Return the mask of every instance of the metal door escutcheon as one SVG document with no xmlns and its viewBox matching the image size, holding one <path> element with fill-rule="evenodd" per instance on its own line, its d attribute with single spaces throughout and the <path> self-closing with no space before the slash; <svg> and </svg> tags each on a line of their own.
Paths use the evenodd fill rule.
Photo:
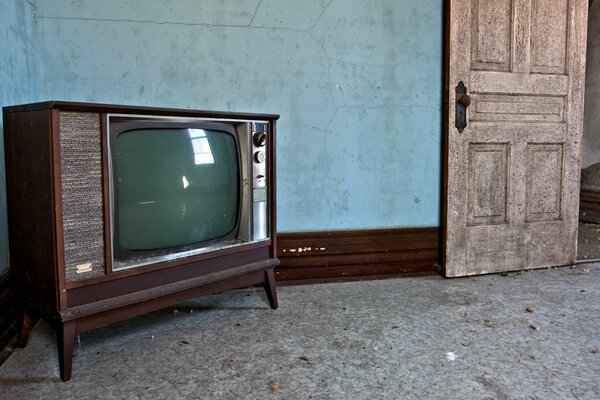
<svg viewBox="0 0 600 400">
<path fill-rule="evenodd" d="M 456 99 L 455 126 L 461 134 L 467 125 L 467 108 L 471 103 L 471 97 L 467 93 L 467 88 L 461 80 L 455 89 Z"/>
</svg>

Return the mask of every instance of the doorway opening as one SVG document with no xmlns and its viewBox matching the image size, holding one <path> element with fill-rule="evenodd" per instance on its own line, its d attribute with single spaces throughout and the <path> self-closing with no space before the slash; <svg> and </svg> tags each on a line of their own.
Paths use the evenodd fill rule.
<svg viewBox="0 0 600 400">
<path fill-rule="evenodd" d="M 583 262 L 600 260 L 600 111 L 600 2 L 591 0 L 590 4 L 588 22 L 587 57 L 585 96 L 584 129 L 582 147 L 582 162 L 578 246 L 578 262 Z"/>
</svg>

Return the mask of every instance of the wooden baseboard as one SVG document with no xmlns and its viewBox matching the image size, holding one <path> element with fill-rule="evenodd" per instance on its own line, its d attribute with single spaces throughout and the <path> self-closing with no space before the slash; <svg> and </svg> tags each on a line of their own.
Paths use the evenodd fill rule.
<svg viewBox="0 0 600 400">
<path fill-rule="evenodd" d="M 0 274 L 0 365 L 11 354 L 14 347 L 14 343 L 17 333 L 17 318 L 14 297 L 12 294 L 9 283 L 9 276 L 8 272 Z"/>
<path fill-rule="evenodd" d="M 0 365 L 2 365 L 10 356 L 15 350 L 17 346 L 17 335 L 15 334 L 11 340 L 1 349 L 0 350 Z"/>
<path fill-rule="evenodd" d="M 300 281 L 298 282 L 351 279 L 403 274 L 418 274 L 435 273 L 439 257 L 439 228 L 399 228 L 392 229 L 283 233 L 278 233 L 278 257 L 282 264 L 275 269 L 277 281 Z"/>
<path fill-rule="evenodd" d="M 580 195 L 580 221 L 587 222 L 600 223 L 600 188 L 596 186 L 592 187 L 581 186 Z"/>
<path fill-rule="evenodd" d="M 390 229 L 284 233 L 278 233 L 278 257 L 282 264 L 275 269 L 277 281 L 287 283 L 306 283 L 378 278 L 400 275 L 418 275 L 435 274 L 439 258 L 439 228 L 400 228 Z M 14 300 L 9 287 L 8 273 L 0 275 L 0 349 L 7 347 L 14 339 L 17 333 L 17 318 Z"/>
</svg>

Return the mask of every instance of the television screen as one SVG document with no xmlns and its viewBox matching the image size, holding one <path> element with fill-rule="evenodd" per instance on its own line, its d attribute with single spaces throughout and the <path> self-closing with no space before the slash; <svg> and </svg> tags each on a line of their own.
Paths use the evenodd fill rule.
<svg viewBox="0 0 600 400">
<path fill-rule="evenodd" d="M 240 164 L 236 140 L 233 134 L 224 130 L 179 128 L 151 128 L 126 130 L 117 135 L 114 146 L 114 179 L 116 219 L 119 246 L 125 251 L 144 251 L 177 247 L 211 241 L 231 234 L 237 228 L 240 193 Z"/>
</svg>

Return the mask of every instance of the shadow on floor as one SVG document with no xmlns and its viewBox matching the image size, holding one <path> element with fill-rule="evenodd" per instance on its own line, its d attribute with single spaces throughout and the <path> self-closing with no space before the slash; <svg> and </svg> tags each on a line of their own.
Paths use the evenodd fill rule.
<svg viewBox="0 0 600 400">
<path fill-rule="evenodd" d="M 578 260 L 593 260 L 600 259 L 600 224 L 596 223 L 579 221 L 578 244 Z"/>
</svg>

